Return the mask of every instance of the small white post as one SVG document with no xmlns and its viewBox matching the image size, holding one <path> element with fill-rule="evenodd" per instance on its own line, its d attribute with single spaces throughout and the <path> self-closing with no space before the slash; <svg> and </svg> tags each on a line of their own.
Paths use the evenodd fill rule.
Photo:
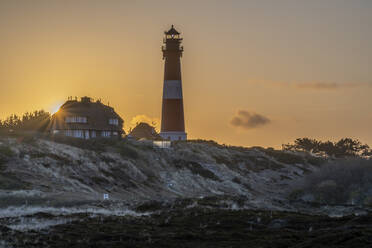
<svg viewBox="0 0 372 248">
<path fill-rule="evenodd" d="M 103 198 L 104 200 L 108 200 L 109 198 L 109 194 L 105 193 L 104 195 L 103 193 Z"/>
</svg>

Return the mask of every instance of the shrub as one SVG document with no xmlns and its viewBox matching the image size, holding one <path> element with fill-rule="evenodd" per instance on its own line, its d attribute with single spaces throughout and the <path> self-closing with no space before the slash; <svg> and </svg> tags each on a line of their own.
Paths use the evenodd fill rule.
<svg viewBox="0 0 372 248">
<path fill-rule="evenodd" d="M 339 159 L 323 166 L 316 172 L 310 174 L 300 181 L 299 182 L 295 190 L 297 199 L 301 199 L 305 195 L 312 195 L 315 201 L 326 204 L 348 204 L 352 203 L 357 204 L 362 204 L 372 197 L 372 160 L 358 159 Z M 297 193 L 301 191 L 301 195 Z"/>
<path fill-rule="evenodd" d="M 222 181 L 212 172 L 202 167 L 199 163 L 190 161 L 180 160 L 176 160 L 172 162 L 175 166 L 175 167 L 180 169 L 185 168 L 189 169 L 193 174 L 202 176 L 202 177 L 210 179 L 216 181 Z"/>
<path fill-rule="evenodd" d="M 302 164 L 305 162 L 303 157 L 297 154 L 292 153 L 294 152 L 283 151 L 271 149 L 267 149 L 262 151 L 264 152 L 264 153 L 272 157 L 273 157 L 279 162 L 287 164 Z"/>
<path fill-rule="evenodd" d="M 0 148 L 0 155 L 7 157 L 10 157 L 14 155 L 14 153 L 9 146 L 1 145 Z"/>
<path fill-rule="evenodd" d="M 120 140 L 116 138 L 101 138 L 87 139 L 89 140 L 64 136 L 60 135 L 55 135 L 50 138 L 52 141 L 68 145 L 74 146 L 79 148 L 84 149 L 90 150 L 98 152 L 103 152 L 110 148 L 111 148 L 120 153 L 123 157 L 127 157 L 135 159 L 139 157 L 137 150 L 131 145 L 129 141 L 125 140 Z"/>
<path fill-rule="evenodd" d="M 119 151 L 120 155 L 124 157 L 128 157 L 133 159 L 137 159 L 139 156 L 137 151 L 133 148 L 127 145 L 122 145 L 124 144 L 120 145 Z"/>
<path fill-rule="evenodd" d="M 21 116 L 15 115 L 16 114 L 11 115 L 3 121 L 0 121 L 0 129 L 4 131 L 5 130 L 7 131 L 12 130 L 33 131 L 44 132 L 47 128 L 50 122 L 51 117 L 50 113 L 46 112 L 43 110 L 38 110 L 40 111 L 28 112 L 26 113 Z"/>
<path fill-rule="evenodd" d="M 10 157 L 11 157 L 15 154 L 14 153 L 10 148 L 11 147 L 7 146 L 2 145 L 1 147 L 0 145 L 0 165 L 4 164 L 9 161 Z"/>
<path fill-rule="evenodd" d="M 80 148 L 98 152 L 104 152 L 109 147 L 115 147 L 119 144 L 126 141 L 122 140 L 118 140 L 117 138 L 103 138 L 85 139 L 70 137 L 62 135 L 54 135 L 52 136 L 48 136 L 47 139 L 51 140 L 51 141 L 68 145 Z"/>
<path fill-rule="evenodd" d="M 294 141 L 294 144 L 283 144 L 282 146 L 283 150 L 299 151 L 303 151 L 317 154 L 321 154 L 325 153 L 329 156 L 340 158 L 345 157 L 350 157 L 371 156 L 372 152 L 367 144 L 363 144 L 357 139 L 354 140 L 350 138 L 343 138 L 336 142 L 326 141 L 324 142 L 313 139 L 305 138 L 299 138 Z"/>
</svg>

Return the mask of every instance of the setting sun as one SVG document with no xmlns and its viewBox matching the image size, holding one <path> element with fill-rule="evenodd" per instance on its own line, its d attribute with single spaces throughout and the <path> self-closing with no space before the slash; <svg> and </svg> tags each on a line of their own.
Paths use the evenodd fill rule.
<svg viewBox="0 0 372 248">
<path fill-rule="evenodd" d="M 50 113 L 53 114 L 57 113 L 62 105 L 63 105 L 63 101 L 62 103 L 60 102 L 59 102 L 55 104 L 50 107 Z"/>
</svg>

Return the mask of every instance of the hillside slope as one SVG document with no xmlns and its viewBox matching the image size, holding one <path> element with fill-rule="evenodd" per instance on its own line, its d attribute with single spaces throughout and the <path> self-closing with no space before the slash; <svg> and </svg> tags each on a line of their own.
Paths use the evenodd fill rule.
<svg viewBox="0 0 372 248">
<path fill-rule="evenodd" d="M 153 148 L 151 143 L 128 141 L 120 150 L 107 146 L 104 152 L 85 149 L 41 139 L 25 142 L 9 138 L 0 140 L 0 149 L 3 151 L 0 174 L 1 179 L 0 188 L 1 205 L 22 204 L 27 200 L 27 204 L 56 203 L 60 204 L 69 202 L 102 200 L 102 195 L 107 192 L 112 200 L 118 200 L 130 203 L 148 200 L 162 201 L 177 198 L 185 198 L 202 197 L 214 195 L 235 195 L 244 196 L 248 201 L 250 205 L 262 208 L 273 208 L 282 206 L 283 198 L 288 186 L 292 181 L 301 177 L 306 173 L 316 170 L 319 163 L 314 157 L 271 150 L 227 147 L 205 142 L 182 142 L 174 144 L 171 149 L 159 149 Z"/>
<path fill-rule="evenodd" d="M 289 196 L 298 181 L 322 171 L 324 160 L 310 155 L 257 148 L 226 147 L 213 142 L 193 141 L 174 143 L 171 149 L 158 149 L 153 147 L 151 142 L 62 140 L 56 142 L 49 139 L 21 138 L 0 138 L 0 247 L 77 247 L 124 247 L 251 247 L 322 247 L 326 242 L 327 247 L 368 247 L 372 244 L 371 235 L 371 211 L 367 207 L 318 205 L 301 201 L 293 202 Z M 103 194 L 109 194 L 110 200 L 103 200 Z"/>
</svg>

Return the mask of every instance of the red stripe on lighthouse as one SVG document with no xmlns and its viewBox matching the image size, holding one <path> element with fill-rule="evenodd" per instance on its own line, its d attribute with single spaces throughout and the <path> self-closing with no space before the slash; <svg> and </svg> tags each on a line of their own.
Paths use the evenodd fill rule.
<svg viewBox="0 0 372 248">
<path fill-rule="evenodd" d="M 162 132 L 176 131 L 180 132 L 184 132 L 185 130 L 184 122 L 183 103 L 182 99 L 163 99 L 163 105 L 162 107 L 163 111 L 163 115 L 161 129 Z"/>
</svg>

